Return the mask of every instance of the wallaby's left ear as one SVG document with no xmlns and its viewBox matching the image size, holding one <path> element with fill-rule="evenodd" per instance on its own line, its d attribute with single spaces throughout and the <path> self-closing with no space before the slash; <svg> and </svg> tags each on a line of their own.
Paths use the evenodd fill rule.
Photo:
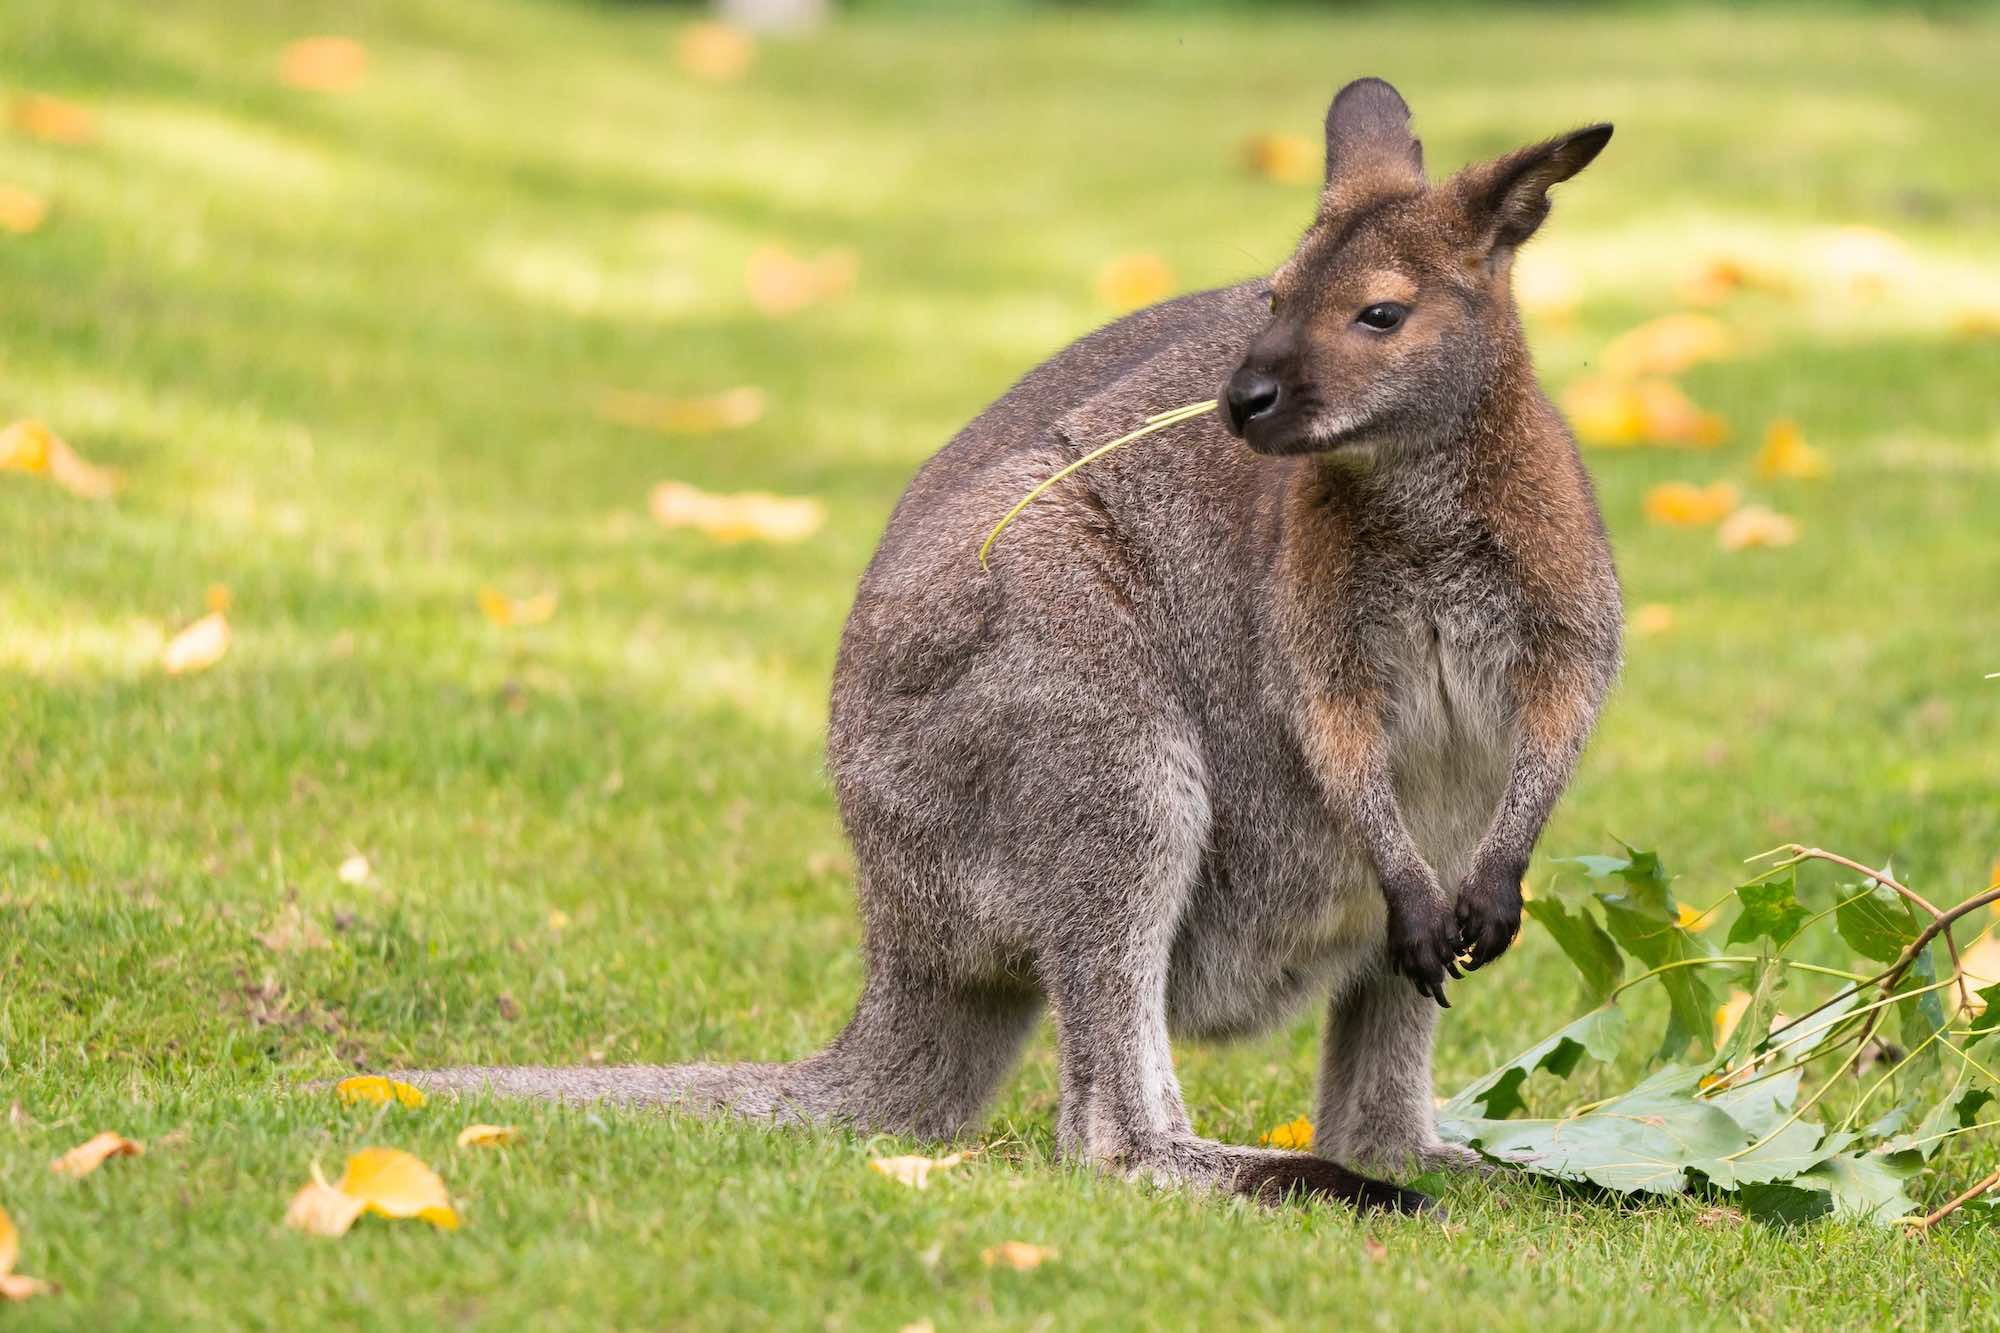
<svg viewBox="0 0 2000 1333">
<path fill-rule="evenodd" d="M 1474 245 L 1487 256 L 1497 256 L 1516 248 L 1535 232 L 1551 210 L 1547 190 L 1579 172 L 1594 159 L 1613 135 L 1611 124 L 1598 124 L 1510 153 L 1491 162 L 1464 169 L 1450 182 L 1471 227 Z"/>
</svg>

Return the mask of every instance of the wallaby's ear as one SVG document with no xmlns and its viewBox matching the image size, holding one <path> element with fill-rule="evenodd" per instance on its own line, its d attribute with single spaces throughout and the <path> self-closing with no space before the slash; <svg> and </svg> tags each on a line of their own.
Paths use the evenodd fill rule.
<svg viewBox="0 0 2000 1333">
<path fill-rule="evenodd" d="M 1470 224 L 1474 246 L 1486 256 L 1495 256 L 1519 246 L 1535 232 L 1550 212 L 1548 189 L 1578 173 L 1594 159 L 1613 135 L 1611 124 L 1598 124 L 1510 153 L 1492 161 L 1464 169 L 1453 179 L 1451 186 Z"/>
<path fill-rule="evenodd" d="M 1364 78 L 1349 83 L 1336 96 L 1326 115 L 1326 184 L 1331 191 L 1343 180 L 1359 176 L 1380 175 L 1405 178 L 1419 187 L 1424 181 L 1421 143 L 1410 131 L 1411 109 L 1394 87 L 1379 78 Z"/>
</svg>

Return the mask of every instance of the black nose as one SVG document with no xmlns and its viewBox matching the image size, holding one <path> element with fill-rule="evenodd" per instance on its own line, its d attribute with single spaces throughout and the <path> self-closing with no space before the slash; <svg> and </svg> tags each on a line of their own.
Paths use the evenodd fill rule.
<svg viewBox="0 0 2000 1333">
<path fill-rule="evenodd" d="M 1240 435 L 1249 421 L 1273 411 L 1277 407 L 1281 394 L 1281 387 L 1277 379 L 1267 372 L 1254 370 L 1246 366 L 1238 369 L 1231 377 L 1225 395 L 1227 410 L 1232 429 Z"/>
</svg>

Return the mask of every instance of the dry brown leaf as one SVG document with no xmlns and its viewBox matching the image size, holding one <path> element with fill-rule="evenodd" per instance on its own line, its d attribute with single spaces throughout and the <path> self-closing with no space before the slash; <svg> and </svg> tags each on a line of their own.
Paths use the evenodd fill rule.
<svg viewBox="0 0 2000 1333">
<path fill-rule="evenodd" d="M 1321 178 L 1325 155 L 1323 146 L 1299 135 L 1283 133 L 1264 133 L 1251 136 L 1243 145 L 1243 161 L 1252 173 L 1281 184 L 1291 185 L 1314 184 Z"/>
<path fill-rule="evenodd" d="M 327 1183 L 316 1161 L 311 1167 L 311 1179 L 292 1197 L 283 1220 L 286 1226 L 323 1236 L 337 1237 L 345 1234 L 362 1213 L 365 1203 Z"/>
<path fill-rule="evenodd" d="M 768 404 L 763 390 L 750 386 L 738 386 L 710 396 L 678 399 L 637 392 L 613 391 L 600 396 L 596 406 L 600 417 L 619 424 L 666 433 L 709 433 L 745 427 L 761 419 Z"/>
<path fill-rule="evenodd" d="M 1103 304 L 1122 311 L 1153 304 L 1170 294 L 1175 280 L 1172 271 L 1159 255 L 1141 252 L 1114 257 L 1101 267 L 1094 281 L 1096 298 Z"/>
<path fill-rule="evenodd" d="M 27 234 L 38 230 L 47 216 L 48 206 L 45 198 L 26 189 L 7 183 L 0 183 L 0 230 L 16 234 Z"/>
<path fill-rule="evenodd" d="M 104 1131 L 51 1161 L 50 1169 L 53 1173 L 74 1178 L 81 1178 L 94 1172 L 107 1160 L 113 1157 L 136 1156 L 144 1154 L 144 1145 L 112 1131 Z"/>
<path fill-rule="evenodd" d="M 868 1164 L 876 1172 L 921 1191 L 928 1188 L 930 1173 L 944 1171 L 965 1161 L 965 1153 L 959 1152 L 940 1158 L 917 1156 L 875 1157 Z"/>
<path fill-rule="evenodd" d="M 364 1211 L 388 1218 L 419 1218 L 447 1230 L 456 1230 L 460 1222 L 442 1179 L 425 1163 L 411 1154 L 393 1148 L 369 1147 L 352 1154 L 334 1188 L 362 1202 Z"/>
<path fill-rule="evenodd" d="M 52 143 L 79 144 L 91 141 L 95 136 L 94 119 L 88 109 L 76 103 L 50 95 L 17 91 L 10 100 L 10 120 L 15 129 L 29 137 Z"/>
<path fill-rule="evenodd" d="M 1004 1266 L 1019 1271 L 1030 1271 L 1058 1256 L 1058 1250 L 1028 1242 L 1010 1240 L 984 1250 L 980 1256 L 987 1267 Z"/>
<path fill-rule="evenodd" d="M 716 22 L 697 22 L 686 27 L 679 34 L 675 44 L 676 62 L 683 71 L 693 77 L 710 82 L 731 82 L 741 78 L 750 68 L 755 56 L 755 41 L 748 33 L 727 24 Z"/>
<path fill-rule="evenodd" d="M 899 1327 L 898 1333 L 936 1333 L 934 1322 L 927 1318 L 907 1323 Z"/>
<path fill-rule="evenodd" d="M 1718 531 L 1718 545 L 1726 552 L 1736 552 L 1755 547 L 1780 547 L 1793 545 L 1798 540 L 1799 526 L 1796 520 L 1760 505 L 1750 505 L 1738 510 L 1723 521 Z"/>
<path fill-rule="evenodd" d="M 513 1144 L 520 1138 L 517 1127 L 477 1123 L 468 1126 L 457 1135 L 456 1144 L 459 1148 L 476 1147 L 495 1147 Z"/>
<path fill-rule="evenodd" d="M 207 669 L 222 659 L 229 651 L 232 636 L 227 619 L 221 611 L 211 611 L 176 634 L 166 645 L 162 652 L 161 667 L 168 674 L 182 674 Z"/>
<path fill-rule="evenodd" d="M 320 35 L 294 41 L 284 48 L 279 59 L 279 78 L 283 83 L 301 90 L 335 93 L 350 91 L 361 82 L 366 72 L 369 54 L 360 42 L 344 36 Z"/>
<path fill-rule="evenodd" d="M 407 1083 L 380 1075 L 357 1075 L 342 1080 L 335 1085 L 334 1092 L 343 1105 L 351 1107 L 360 1104 L 386 1105 L 394 1102 L 411 1109 L 424 1106 L 427 1098 L 421 1090 Z"/>
<path fill-rule="evenodd" d="M 656 485 L 649 496 L 649 509 L 654 519 L 666 527 L 690 527 L 717 541 L 729 543 L 753 539 L 781 543 L 797 542 L 811 536 L 825 520 L 824 504 L 815 498 L 789 498 L 758 492 L 724 495 L 710 494 L 683 483 L 668 481 Z"/>
<path fill-rule="evenodd" d="M 1645 637 L 1656 636 L 1670 631 L 1676 625 L 1677 615 L 1673 606 L 1661 603 L 1646 603 L 1635 609 L 1631 618 L 1631 629 L 1636 636 Z"/>
<path fill-rule="evenodd" d="M 1604 349 L 1601 360 L 1603 370 L 1612 377 L 1634 379 L 1642 377 L 1675 375 L 1700 362 L 1722 359 L 1734 352 L 1735 342 L 1728 329 L 1710 316 L 1684 311 L 1656 318 L 1615 337 Z"/>
<path fill-rule="evenodd" d="M 1259 1143 L 1279 1148 L 1301 1150 L 1309 1149 L 1314 1139 L 1314 1125 L 1308 1118 L 1302 1116 L 1277 1126 L 1260 1136 Z"/>
<path fill-rule="evenodd" d="M 1768 479 L 1784 478 L 1809 479 L 1823 476 L 1827 470 L 1824 455 L 1806 443 L 1798 425 L 1790 419 L 1778 419 L 1768 427 L 1756 464 L 1758 475 Z"/>
<path fill-rule="evenodd" d="M 1746 1220 L 1745 1214 L 1733 1207 L 1719 1205 L 1704 1209 L 1695 1219 L 1698 1225 L 1706 1229 L 1714 1229 L 1721 1226 L 1739 1226 L 1744 1224 Z"/>
<path fill-rule="evenodd" d="M 326 949 L 331 944 L 327 937 L 296 903 L 287 903 L 265 928 L 253 937 L 274 953 L 292 953 Z"/>
<path fill-rule="evenodd" d="M 1380 1262 L 1386 1258 L 1388 1253 L 1386 1245 L 1373 1236 L 1364 1238 L 1364 1254 L 1370 1261 Z"/>
<path fill-rule="evenodd" d="M 1651 521 L 1670 526 L 1703 526 L 1719 522 L 1736 509 L 1741 500 L 1740 491 L 1732 484 L 1720 481 L 1703 487 L 1682 480 L 1653 486 L 1643 499 L 1644 512 Z"/>
<path fill-rule="evenodd" d="M 752 305 L 762 314 L 773 319 L 787 316 L 807 307 L 842 296 L 854 287 L 858 274 L 858 257 L 851 249 L 837 248 L 824 252 L 816 259 L 804 259 L 777 245 L 763 245 L 754 250 L 746 261 L 745 282 Z"/>
<path fill-rule="evenodd" d="M 0 430 L 0 470 L 10 470 L 45 476 L 80 498 L 103 499 L 114 493 L 120 480 L 115 472 L 89 463 L 40 421 L 24 420 L 15 422 Z"/>
<path fill-rule="evenodd" d="M 489 584 L 478 589 L 475 600 L 481 612 L 491 623 L 504 628 L 530 626 L 546 623 L 553 617 L 558 605 L 558 595 L 553 589 L 519 598 L 510 597 Z"/>
</svg>

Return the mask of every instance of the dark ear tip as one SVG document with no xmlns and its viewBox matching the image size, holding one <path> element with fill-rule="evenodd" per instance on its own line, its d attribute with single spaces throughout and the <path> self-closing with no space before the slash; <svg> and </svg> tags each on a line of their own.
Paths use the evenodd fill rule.
<svg viewBox="0 0 2000 1333">
<path fill-rule="evenodd" d="M 1371 107 L 1399 111 L 1406 119 L 1410 113 L 1410 107 L 1394 86 L 1380 78 L 1371 76 L 1353 80 L 1340 89 L 1334 99 L 1330 111 L 1365 104 Z"/>
</svg>

